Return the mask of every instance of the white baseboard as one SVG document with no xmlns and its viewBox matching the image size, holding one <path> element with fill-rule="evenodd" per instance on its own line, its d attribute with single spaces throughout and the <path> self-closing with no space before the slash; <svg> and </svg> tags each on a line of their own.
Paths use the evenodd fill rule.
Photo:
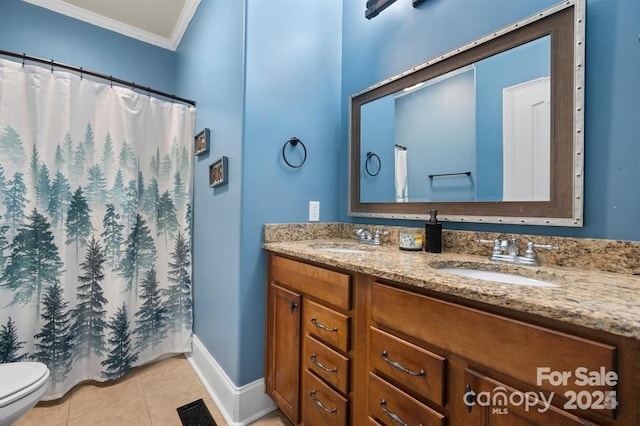
<svg viewBox="0 0 640 426">
<path fill-rule="evenodd" d="M 265 394 L 264 378 L 262 378 L 241 387 L 236 387 L 219 365 L 194 334 L 193 339 L 193 352 L 186 355 L 188 360 L 205 387 L 229 426 L 245 426 L 276 409 L 275 403 Z"/>
</svg>

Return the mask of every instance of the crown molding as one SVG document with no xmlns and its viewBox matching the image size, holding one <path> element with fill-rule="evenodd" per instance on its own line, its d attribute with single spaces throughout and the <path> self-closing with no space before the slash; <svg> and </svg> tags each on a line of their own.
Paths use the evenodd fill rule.
<svg viewBox="0 0 640 426">
<path fill-rule="evenodd" d="M 169 40 L 170 48 L 171 50 L 175 51 L 178 47 L 185 33 L 187 28 L 197 9 L 201 1 L 202 0 L 186 0 L 186 2 L 177 21 L 171 36 Z"/>
<path fill-rule="evenodd" d="M 162 48 L 174 51 L 176 50 L 201 0 L 187 0 L 170 38 L 163 37 L 118 21 L 59 0 L 22 0 L 24 1 L 50 10 L 121 34 Z"/>
</svg>

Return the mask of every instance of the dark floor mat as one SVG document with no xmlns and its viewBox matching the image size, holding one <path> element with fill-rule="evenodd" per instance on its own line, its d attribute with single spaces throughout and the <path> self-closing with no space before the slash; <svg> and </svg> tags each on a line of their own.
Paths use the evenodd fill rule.
<svg viewBox="0 0 640 426">
<path fill-rule="evenodd" d="M 178 408 L 177 411 L 183 426 L 216 426 L 216 423 L 207 408 L 203 400 L 199 399 Z"/>
</svg>

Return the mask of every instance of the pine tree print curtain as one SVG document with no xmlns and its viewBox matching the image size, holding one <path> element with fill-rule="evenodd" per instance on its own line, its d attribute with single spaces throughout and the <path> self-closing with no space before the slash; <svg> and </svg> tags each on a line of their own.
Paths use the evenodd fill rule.
<svg viewBox="0 0 640 426">
<path fill-rule="evenodd" d="M 102 381 L 120 378 L 132 367 L 172 354 L 190 351 L 192 322 L 190 216 L 194 108 L 135 93 L 127 88 L 113 87 L 64 72 L 0 60 L 0 363 L 33 360 L 45 363 L 51 371 L 51 382 L 45 399 L 59 398 L 77 383 L 89 379 Z"/>
</svg>

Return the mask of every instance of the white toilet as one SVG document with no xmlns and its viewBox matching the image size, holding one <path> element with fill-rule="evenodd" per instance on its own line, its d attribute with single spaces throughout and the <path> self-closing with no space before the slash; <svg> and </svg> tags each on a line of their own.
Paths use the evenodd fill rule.
<svg viewBox="0 0 640 426">
<path fill-rule="evenodd" d="M 50 373 L 46 365 L 38 362 L 16 362 L 14 363 L 6 363 L 0 364 L 0 426 L 7 426 L 11 425 L 28 412 L 37 403 L 48 388 L 48 380 Z"/>
</svg>

